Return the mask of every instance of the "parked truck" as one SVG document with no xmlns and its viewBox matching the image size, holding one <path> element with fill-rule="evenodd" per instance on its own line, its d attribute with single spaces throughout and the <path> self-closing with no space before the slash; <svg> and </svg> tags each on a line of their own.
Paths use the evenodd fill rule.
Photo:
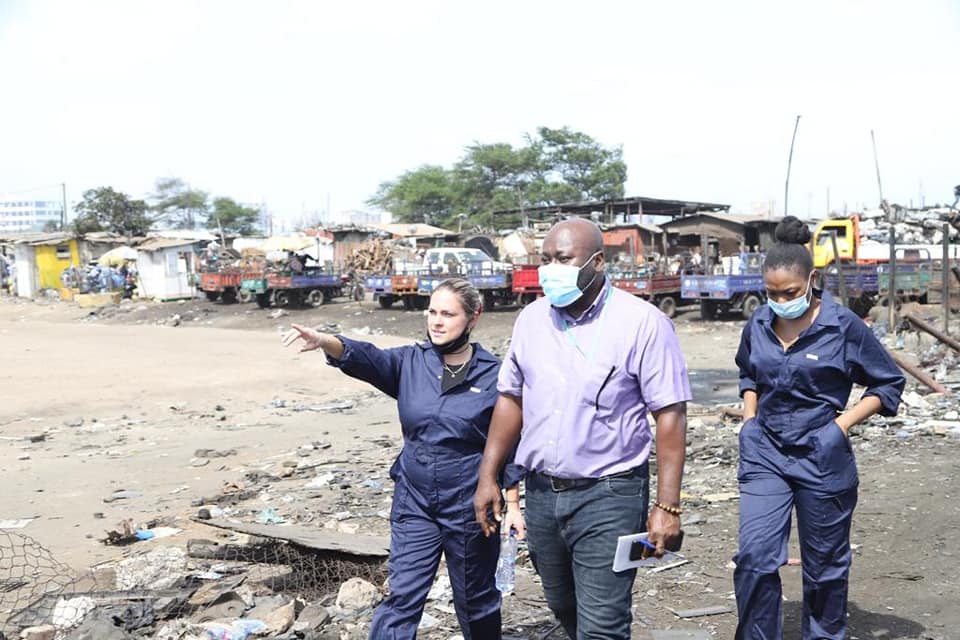
<svg viewBox="0 0 960 640">
<path fill-rule="evenodd" d="M 701 317 L 706 320 L 713 320 L 723 314 L 736 313 L 747 320 L 765 301 L 766 297 L 762 273 L 763 253 L 744 253 L 739 258 L 739 263 L 735 273 L 706 275 L 685 273 L 681 277 L 681 299 L 699 303 Z"/>
<path fill-rule="evenodd" d="M 264 272 L 244 274 L 241 283 L 242 289 L 252 295 L 260 308 L 296 306 L 307 305 L 317 307 L 343 295 L 345 280 L 339 273 L 330 273 L 318 268 L 305 268 L 302 273 L 293 273 L 288 270 L 273 270 L 269 269 Z"/>
<path fill-rule="evenodd" d="M 435 287 L 446 278 L 459 277 L 467 279 L 481 292 L 485 309 L 491 309 L 497 304 L 509 304 L 513 303 L 512 276 L 510 265 L 497 262 L 480 249 L 459 247 L 428 248 L 421 263 L 414 265 L 399 265 L 395 274 L 373 274 L 365 278 L 364 285 L 383 308 L 389 308 L 397 301 L 402 301 L 405 309 L 425 309 Z"/>
<path fill-rule="evenodd" d="M 668 317 L 674 317 L 681 298 L 682 289 L 680 275 L 672 275 L 657 273 L 655 269 L 649 268 L 642 268 L 635 271 L 610 271 L 610 276 L 613 286 L 646 300 L 658 307 Z"/>
<path fill-rule="evenodd" d="M 239 267 L 227 266 L 202 271 L 197 285 L 207 299 L 212 302 L 219 300 L 225 303 L 232 303 L 237 302 L 241 288 L 241 272 Z"/>
</svg>

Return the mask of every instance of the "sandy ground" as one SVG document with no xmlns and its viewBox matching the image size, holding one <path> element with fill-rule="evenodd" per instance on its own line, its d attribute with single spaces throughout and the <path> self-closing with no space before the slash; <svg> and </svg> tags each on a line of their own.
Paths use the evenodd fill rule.
<svg viewBox="0 0 960 640">
<path fill-rule="evenodd" d="M 345 455 L 359 438 L 400 437 L 393 403 L 326 366 L 321 356 L 281 349 L 279 335 L 292 321 L 327 327 L 387 345 L 402 344 L 423 334 L 421 314 L 381 309 L 370 303 L 344 303 L 278 314 L 249 305 L 224 305 L 202 301 L 174 304 L 135 303 L 94 313 L 63 302 L 32 303 L 1 299 L 0 342 L 3 401 L 0 406 L 1 518 L 39 517 L 23 530 L 77 571 L 117 556 L 121 551 L 98 542 L 122 518 L 175 517 L 180 527 L 196 511 L 190 501 L 237 479 L 245 465 L 285 454 L 318 438 L 330 443 L 329 456 Z M 852 534 L 858 549 L 851 592 L 851 627 L 858 638 L 958 638 L 960 588 L 955 579 L 960 521 L 957 440 L 917 438 L 905 443 L 888 438 L 855 443 L 861 467 L 862 495 Z M 693 567 L 638 580 L 637 615 L 647 626 L 709 629 L 716 637 L 731 638 L 736 619 L 732 614 L 679 622 L 664 607 L 685 608 L 721 603 L 733 605 L 730 559 L 736 548 L 736 500 L 713 504 L 694 494 L 736 486 L 734 450 L 732 464 L 689 462 L 692 501 L 706 518 L 686 544 Z M 736 402 L 736 377 L 733 362 L 741 324 L 733 321 L 705 323 L 688 311 L 675 319 L 699 405 Z M 502 353 L 517 311 L 506 309 L 486 313 L 474 337 L 495 352 Z M 357 410 L 345 413 L 277 412 L 272 402 L 321 403 L 344 399 L 361 399 Z M 798 618 L 799 568 L 785 568 L 787 620 Z M 237 455 L 192 467 L 195 450 L 237 448 Z M 709 424 L 691 432 L 691 447 L 718 433 Z M 117 490 L 133 490 L 143 496 L 107 503 L 103 500 Z M 716 427 L 735 445 L 733 426 L 717 423 Z M 32 444 L 23 438 L 42 434 L 46 439 Z"/>
</svg>

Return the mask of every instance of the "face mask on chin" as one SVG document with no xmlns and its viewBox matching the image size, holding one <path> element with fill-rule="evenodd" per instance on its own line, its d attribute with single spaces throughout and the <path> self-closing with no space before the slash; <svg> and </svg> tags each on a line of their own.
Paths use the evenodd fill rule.
<svg viewBox="0 0 960 640">
<path fill-rule="evenodd" d="M 771 310 L 778 316 L 784 319 L 791 320 L 799 318 L 805 314 L 811 304 L 812 298 L 812 272 L 805 291 L 805 292 L 797 298 L 781 303 L 776 302 L 768 299 L 767 303 Z"/>
<path fill-rule="evenodd" d="M 563 308 L 571 305 L 581 298 L 584 292 L 595 280 L 599 272 L 595 270 L 590 280 L 581 286 L 580 282 L 583 269 L 591 264 L 594 257 L 601 252 L 597 251 L 588 258 L 584 265 L 579 267 L 557 263 L 544 264 L 538 269 L 540 284 L 546 297 L 554 307 Z"/>
<path fill-rule="evenodd" d="M 427 332 L 427 339 L 433 347 L 441 356 L 459 351 L 469 343 L 471 328 L 469 322 L 461 334 L 456 338 L 447 343 L 439 344 L 434 342 L 428 328 Z"/>
</svg>

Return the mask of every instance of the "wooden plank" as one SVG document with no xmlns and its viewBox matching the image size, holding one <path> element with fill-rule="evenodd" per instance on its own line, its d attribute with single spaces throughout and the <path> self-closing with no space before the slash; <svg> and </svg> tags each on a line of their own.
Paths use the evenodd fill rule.
<svg viewBox="0 0 960 640">
<path fill-rule="evenodd" d="M 198 523 L 236 532 L 271 539 L 287 541 L 305 547 L 320 551 L 326 551 L 358 556 L 385 557 L 389 556 L 389 538 L 384 536 L 350 535 L 297 525 L 267 525 L 255 523 L 239 523 L 221 519 L 202 520 L 194 519 Z"/>
</svg>

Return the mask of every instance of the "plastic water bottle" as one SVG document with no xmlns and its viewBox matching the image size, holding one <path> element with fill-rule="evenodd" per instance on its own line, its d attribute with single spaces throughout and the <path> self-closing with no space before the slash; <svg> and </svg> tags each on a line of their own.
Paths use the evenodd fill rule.
<svg viewBox="0 0 960 640">
<path fill-rule="evenodd" d="M 517 540 L 515 530 L 511 528 L 508 535 L 501 536 L 501 541 L 499 557 L 496 572 L 496 587 L 502 594 L 507 594 L 513 591 L 515 586 L 515 567 L 517 552 Z"/>
</svg>

